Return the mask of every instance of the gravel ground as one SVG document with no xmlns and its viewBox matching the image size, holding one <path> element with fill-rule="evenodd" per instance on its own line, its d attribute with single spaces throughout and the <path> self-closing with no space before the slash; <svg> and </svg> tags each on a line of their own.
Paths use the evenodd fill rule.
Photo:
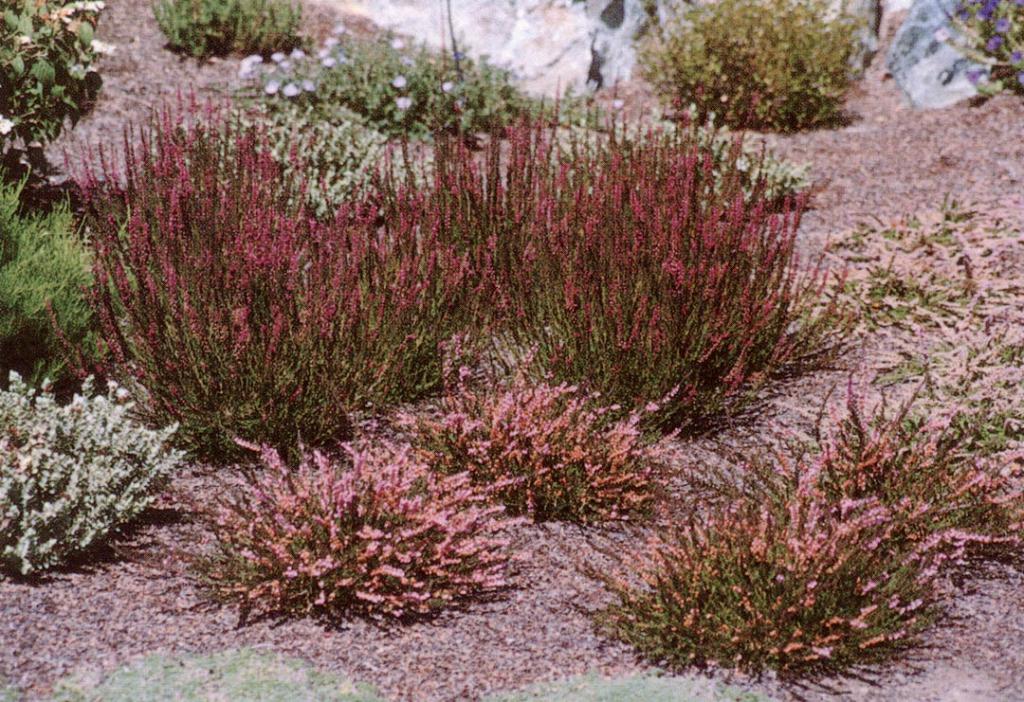
<svg viewBox="0 0 1024 702">
<path fill-rule="evenodd" d="M 597 636 L 587 614 L 606 600 L 600 587 L 578 573 L 579 563 L 596 563 L 595 538 L 627 539 L 629 534 L 615 529 L 599 534 L 559 525 L 521 526 L 514 540 L 522 557 L 512 589 L 502 598 L 444 614 L 433 620 L 385 630 L 357 620 L 333 627 L 313 621 L 256 621 L 240 627 L 235 611 L 208 602 L 188 568 L 185 555 L 201 550 L 209 535 L 191 516 L 199 507 L 196 496 L 222 491 L 225 475 L 194 468 L 167 494 L 148 520 L 89 563 L 36 582 L 0 581 L 0 675 L 38 698 L 56 679 L 80 669 L 109 669 L 148 652 L 208 652 L 245 645 L 300 656 L 317 665 L 375 685 L 392 699 L 414 701 L 477 700 L 484 694 L 590 671 L 619 675 L 644 668 L 628 649 Z M 854 123 L 840 130 L 766 138 L 783 156 L 813 163 L 812 175 L 822 187 L 801 229 L 807 251 L 819 250 L 827 239 L 859 222 L 937 209 L 946 196 L 1003 212 L 1006 225 L 1020 229 L 1024 218 L 1021 181 L 1024 176 L 1024 106 L 1019 98 L 1001 97 L 981 104 L 923 113 L 905 107 L 892 81 L 876 65 L 849 101 Z M 1024 568 L 1011 563 L 987 565 L 949 586 L 954 594 L 951 617 L 927 635 L 927 646 L 910 659 L 803 689 L 768 680 L 752 681 L 714 672 L 714 676 L 790 699 L 827 700 L 1024 700 Z M 235 85 L 238 60 L 231 59 L 200 65 L 167 52 L 145 2 L 109 0 L 97 37 L 118 46 L 117 54 L 101 61 L 106 86 L 94 113 L 50 150 L 56 161 L 64 150 L 74 162 L 83 152 L 83 143 L 118 142 L 126 120 L 142 118 L 154 103 L 182 91 L 215 96 Z M 888 341 L 883 337 L 867 339 L 850 349 L 835 369 L 786 382 L 758 412 L 716 437 L 677 445 L 680 464 L 719 459 L 722 445 L 770 434 L 779 423 L 795 428 L 807 418 L 797 408 L 816 404 L 854 368 L 867 372 Z M 316 33 L 333 21 L 329 11 L 317 6 L 310 14 Z M 1017 251 L 1005 275 L 1024 277 L 1024 252 Z M 882 31 L 891 35 L 892 21 Z"/>
</svg>

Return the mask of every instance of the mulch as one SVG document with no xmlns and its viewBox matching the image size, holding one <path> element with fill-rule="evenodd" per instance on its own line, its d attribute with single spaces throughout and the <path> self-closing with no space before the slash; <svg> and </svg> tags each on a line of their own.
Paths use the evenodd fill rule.
<svg viewBox="0 0 1024 702">
<path fill-rule="evenodd" d="M 520 526 L 513 537 L 518 559 L 512 588 L 500 598 L 444 613 L 434 619 L 385 628 L 365 621 L 257 620 L 241 626 L 236 610 L 211 602 L 189 566 L 189 555 L 201 552 L 210 537 L 197 516 L 204 495 L 217 495 L 231 475 L 197 466 L 186 471 L 141 524 L 87 562 L 31 582 L 0 580 L 0 677 L 26 690 L 30 698 L 43 696 L 57 679 L 79 670 L 107 670 L 151 652 L 209 652 L 245 645 L 304 658 L 316 665 L 375 685 L 391 699 L 407 701 L 477 700 L 486 694 L 591 671 L 615 676 L 646 667 L 627 648 L 598 634 L 589 615 L 609 599 L 602 586 L 581 573 L 581 563 L 598 564 L 603 540 L 632 541 L 641 537 L 624 528 L 589 529 L 555 524 Z M 906 107 L 878 59 L 849 101 L 853 122 L 841 129 L 764 138 L 781 156 L 812 163 L 812 176 L 821 188 L 800 230 L 805 249 L 814 253 L 839 232 L 865 221 L 887 221 L 913 212 L 937 210 L 946 197 L 1002 211 L 1009 227 L 1024 224 L 1024 103 L 1011 96 L 937 111 L 917 112 Z M 948 584 L 954 594 L 951 616 L 928 635 L 925 648 L 907 659 L 805 689 L 768 678 L 755 681 L 714 670 L 705 673 L 787 699 L 836 700 L 995 700 L 1024 699 L 1024 569 L 1012 563 L 988 565 Z M 49 150 L 52 161 L 81 160 L 87 143 L 118 143 L 127 121 L 143 119 L 153 105 L 182 93 L 218 97 L 237 87 L 237 57 L 200 64 L 168 52 L 146 2 L 108 0 L 97 37 L 119 48 L 98 65 L 106 85 L 93 113 Z M 723 447 L 807 422 L 793 407 L 817 404 L 853 370 L 869 371 L 880 340 L 867 339 L 850 347 L 834 368 L 785 382 L 750 415 L 710 437 L 675 444 L 680 474 L 706 462 L 723 460 Z M 310 22 L 319 36 L 337 19 L 328 8 L 311 5 Z"/>
</svg>

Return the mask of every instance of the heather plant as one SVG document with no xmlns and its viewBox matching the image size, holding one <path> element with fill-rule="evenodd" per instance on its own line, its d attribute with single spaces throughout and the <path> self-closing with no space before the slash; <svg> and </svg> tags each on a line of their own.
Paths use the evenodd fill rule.
<svg viewBox="0 0 1024 702">
<path fill-rule="evenodd" d="M 348 460 L 332 459 L 323 454 L 304 455 L 296 466 L 289 466 L 271 449 L 262 450 L 263 470 L 253 474 L 247 488 L 222 502 L 213 523 L 218 551 L 200 563 L 214 594 L 239 604 L 243 614 L 278 612 L 322 615 L 333 619 L 356 613 L 380 619 L 429 614 L 469 598 L 492 594 L 505 586 L 508 561 L 504 531 L 512 522 L 501 517 L 504 508 L 490 504 L 488 492 L 472 486 L 468 474 L 441 477 L 412 455 L 410 448 L 383 444 L 372 449 L 350 446 Z"/>
<path fill-rule="evenodd" d="M 233 53 L 249 53 L 268 54 L 277 51 L 288 51 L 299 47 L 304 43 L 298 33 L 302 18 L 301 5 L 291 0 L 159 0 L 154 6 L 155 17 L 171 48 L 199 59 Z"/>
<path fill-rule="evenodd" d="M 341 35 L 328 38 L 315 57 L 308 57 L 302 52 L 276 53 L 269 64 L 254 61 L 243 68 L 243 74 L 255 74 L 257 65 L 267 70 L 258 71 L 259 99 L 272 110 L 281 102 L 302 105 L 309 113 L 311 121 L 331 121 L 340 106 L 361 115 L 372 128 L 386 135 L 423 137 L 439 131 L 487 131 L 513 122 L 527 112 L 528 100 L 513 84 L 508 72 L 461 55 L 457 66 L 453 57 L 436 53 L 423 46 L 407 45 L 404 40 L 386 36 L 369 39 Z"/>
<path fill-rule="evenodd" d="M 814 270 L 801 270 L 794 254 L 794 238 L 803 204 L 799 199 L 773 214 L 763 197 L 745 197 L 732 161 L 715 176 L 713 158 L 684 132 L 651 131 L 644 139 L 620 139 L 615 132 L 601 139 L 560 146 L 546 129 L 537 126 L 513 129 L 507 143 L 492 143 L 481 163 L 462 144 L 442 140 L 435 151 L 431 187 L 426 195 L 424 230 L 438 225 L 470 258 L 472 302 L 486 304 L 495 323 L 496 354 L 502 362 L 518 363 L 520 352 L 530 351 L 535 372 L 601 394 L 606 403 L 620 405 L 624 413 L 653 402 L 659 407 L 645 416 L 645 425 L 677 426 L 698 421 L 737 403 L 773 373 L 820 350 L 835 311 L 818 296 L 823 278 Z"/>
<path fill-rule="evenodd" d="M 260 442 L 293 454 L 301 441 L 316 448 L 351 437 L 348 410 L 367 404 L 413 400 L 441 386 L 441 345 L 459 318 L 449 304 L 450 291 L 460 289 L 461 266 L 435 232 L 417 233 L 414 219 L 393 220 L 387 235 L 377 233 L 378 209 L 366 202 L 352 202 L 327 223 L 314 220 L 305 208 L 303 185 L 281 171 L 260 130 L 215 118 L 189 125 L 165 112 L 134 145 L 129 138 L 124 175 L 106 163 L 104 180 L 89 172 L 81 179 L 94 235 L 95 263 L 92 302 L 109 348 L 106 370 L 138 391 L 146 417 L 156 423 L 179 422 L 179 443 L 207 459 L 228 460 L 242 456 L 234 438 Z"/>
<path fill-rule="evenodd" d="M 953 23 L 957 30 L 956 45 L 965 51 L 969 57 L 988 67 L 990 71 L 989 79 L 983 82 L 979 81 L 980 75 L 973 74 L 979 90 L 984 94 L 993 94 L 1006 90 L 1024 95 L 1024 7 L 1015 0 L 964 0 L 958 4 Z"/>
<path fill-rule="evenodd" d="M 844 12 L 836 13 L 825 0 L 724 0 L 695 6 L 677 2 L 670 16 L 641 46 L 640 59 L 643 73 L 666 103 L 680 105 L 695 104 L 702 119 L 714 113 L 726 126 L 776 131 L 792 131 L 841 123 L 843 98 L 852 76 L 850 65 L 857 46 L 856 22 Z"/>
<path fill-rule="evenodd" d="M 28 213 L 20 202 L 25 182 L 18 184 L 6 183 L 0 170 L 0 373 L 4 382 L 11 371 L 17 371 L 33 386 L 48 378 L 63 385 L 72 378 L 65 360 L 65 345 L 70 344 L 88 356 L 92 345 L 93 320 L 84 291 L 91 282 L 89 251 L 74 229 L 71 214 L 65 205 L 48 212 Z"/>
<path fill-rule="evenodd" d="M 440 418 L 418 420 L 416 445 L 420 448 L 431 467 L 446 474 L 468 472 L 474 484 L 482 486 L 503 485 L 494 493 L 511 514 L 526 516 L 535 521 L 563 520 L 586 523 L 641 515 L 649 511 L 657 485 L 657 452 L 639 431 L 640 415 L 614 421 L 609 415 L 614 408 L 601 407 L 599 399 L 568 385 L 535 384 L 519 375 L 506 387 L 489 392 L 474 390 L 463 384 L 444 400 Z"/>
<path fill-rule="evenodd" d="M 4 3 L 0 31 L 0 157 L 9 161 L 31 145 L 43 145 L 59 136 L 68 121 L 73 125 L 91 106 L 101 85 L 99 74 L 91 66 L 105 45 L 93 40 L 98 14 L 104 7 L 104 2 L 68 2 L 60 0 L 8 0 Z M 29 156 L 42 154 L 40 150 L 30 151 Z"/>
<path fill-rule="evenodd" d="M 685 527 L 656 537 L 639 571 L 640 584 L 618 576 L 606 578 L 619 601 L 601 616 L 605 626 L 655 660 L 666 660 L 676 667 L 709 660 L 753 671 L 771 668 L 788 675 L 836 670 L 879 660 L 911 643 L 940 607 L 936 579 L 972 551 L 1020 542 L 1022 492 L 998 464 L 975 460 L 960 450 L 962 435 L 951 420 L 924 424 L 908 421 L 908 403 L 891 415 L 881 408 L 869 414 L 851 392 L 846 411 L 815 451 L 777 452 L 768 461 L 758 460 L 748 465 L 748 480 L 737 489 L 724 480 L 726 500 Z"/>
<path fill-rule="evenodd" d="M 60 406 L 50 392 L 31 389 L 16 373 L 11 373 L 8 390 L 0 392 L 0 573 L 27 575 L 56 567 L 109 538 L 115 530 L 129 523 L 151 504 L 155 489 L 173 472 L 181 456 L 165 447 L 175 428 L 153 431 L 132 420 L 132 408 L 123 389 L 111 384 L 106 395 L 94 394 L 92 381 L 88 379 L 69 405 Z"/>
</svg>

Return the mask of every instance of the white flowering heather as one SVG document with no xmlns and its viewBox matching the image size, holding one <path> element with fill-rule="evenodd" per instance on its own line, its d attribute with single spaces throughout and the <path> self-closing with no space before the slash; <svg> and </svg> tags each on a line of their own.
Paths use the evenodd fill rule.
<svg viewBox="0 0 1024 702">
<path fill-rule="evenodd" d="M 182 455 L 165 447 L 175 428 L 152 431 L 130 419 L 132 404 L 126 401 L 126 392 L 111 384 L 106 395 L 94 395 L 91 379 L 69 405 L 60 406 L 49 392 L 38 392 L 27 386 L 17 374 L 11 373 L 9 390 L 0 392 L 0 578 L 4 572 L 26 575 L 59 565 L 71 557 L 104 540 L 115 529 L 132 520 L 150 504 L 155 487 L 178 465 Z"/>
</svg>

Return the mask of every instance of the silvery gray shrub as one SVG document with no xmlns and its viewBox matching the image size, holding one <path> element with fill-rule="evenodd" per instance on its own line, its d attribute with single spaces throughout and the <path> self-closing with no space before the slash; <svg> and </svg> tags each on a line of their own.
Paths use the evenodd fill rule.
<svg viewBox="0 0 1024 702">
<path fill-rule="evenodd" d="M 96 394 L 90 378 L 69 404 L 61 406 L 46 388 L 39 392 L 26 384 L 17 373 L 11 373 L 8 391 L 0 391 L 0 579 L 6 573 L 27 575 L 56 566 L 107 538 L 116 528 L 125 525 L 151 504 L 155 490 L 179 463 L 183 455 L 166 446 L 176 427 L 159 430 L 146 429 L 131 418 L 132 407 L 126 391 L 110 383 L 107 394 Z"/>
</svg>

